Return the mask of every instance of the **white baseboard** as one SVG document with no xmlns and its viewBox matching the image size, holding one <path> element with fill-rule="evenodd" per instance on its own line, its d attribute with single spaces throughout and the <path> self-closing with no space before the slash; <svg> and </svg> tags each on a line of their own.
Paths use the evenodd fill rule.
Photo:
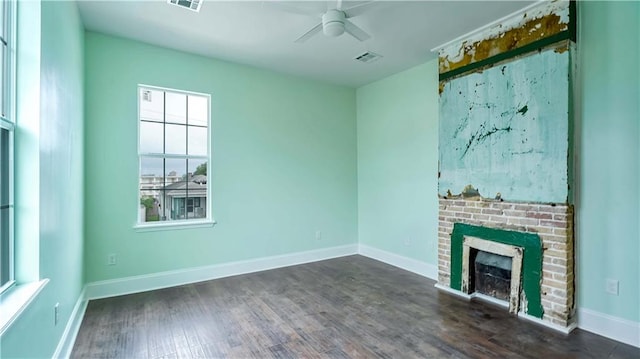
<svg viewBox="0 0 640 359">
<path fill-rule="evenodd" d="M 545 327 L 549 328 L 567 335 L 577 328 L 577 323 L 572 323 L 566 327 L 552 323 L 530 315 L 522 312 L 518 313 L 518 317 L 522 318 L 529 321 Z"/>
<path fill-rule="evenodd" d="M 584 308 L 578 308 L 578 326 L 579 328 L 596 334 L 640 348 L 640 323 L 609 315 Z"/>
<path fill-rule="evenodd" d="M 186 269 L 182 270 L 169 271 L 102 281 L 93 282 L 86 285 L 86 300 L 123 295 L 170 287 L 209 280 L 261 271 L 318 261 L 345 256 L 358 254 L 358 245 L 347 245 L 261 258 Z"/>
<path fill-rule="evenodd" d="M 377 260 L 431 279 L 437 280 L 437 267 L 433 265 L 410 258 L 406 257 L 365 245 L 361 244 L 358 247 L 358 254 Z"/>
<path fill-rule="evenodd" d="M 62 358 L 69 358 L 84 316 L 88 301 L 85 299 L 86 287 L 84 288 L 78 298 L 58 345 L 53 355 L 53 359 Z"/>
</svg>

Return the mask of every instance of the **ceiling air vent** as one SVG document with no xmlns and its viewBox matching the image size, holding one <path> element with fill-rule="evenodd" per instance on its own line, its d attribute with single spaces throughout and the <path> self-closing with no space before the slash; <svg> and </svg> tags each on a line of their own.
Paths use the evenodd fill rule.
<svg viewBox="0 0 640 359">
<path fill-rule="evenodd" d="M 365 63 L 370 63 L 375 61 L 381 58 L 382 56 L 378 54 L 371 52 L 366 52 L 354 58 L 356 60 Z"/>
<path fill-rule="evenodd" d="M 203 0 L 167 0 L 168 3 L 171 4 L 191 10 L 197 12 L 200 10 L 202 3 Z"/>
</svg>

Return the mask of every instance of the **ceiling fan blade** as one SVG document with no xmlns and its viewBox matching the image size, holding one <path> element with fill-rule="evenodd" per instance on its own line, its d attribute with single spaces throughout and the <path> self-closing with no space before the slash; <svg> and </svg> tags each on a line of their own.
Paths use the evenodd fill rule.
<svg viewBox="0 0 640 359">
<path fill-rule="evenodd" d="M 316 12 L 290 5 L 284 1 L 263 0 L 263 5 L 281 11 L 294 14 L 309 16 L 316 18 L 320 16 Z"/>
<path fill-rule="evenodd" d="M 306 41 L 313 36 L 318 33 L 322 30 L 322 23 L 319 23 L 311 29 L 294 41 L 296 43 L 302 43 Z"/>
<path fill-rule="evenodd" d="M 347 32 L 355 38 L 360 41 L 364 41 L 370 38 L 371 36 L 354 24 L 348 20 L 344 20 L 345 31 Z"/>
<path fill-rule="evenodd" d="M 375 4 L 376 1 L 370 0 L 371 1 L 366 1 L 347 8 L 342 10 L 346 14 L 348 18 L 354 17 L 362 14 L 367 10 L 370 5 Z"/>
</svg>

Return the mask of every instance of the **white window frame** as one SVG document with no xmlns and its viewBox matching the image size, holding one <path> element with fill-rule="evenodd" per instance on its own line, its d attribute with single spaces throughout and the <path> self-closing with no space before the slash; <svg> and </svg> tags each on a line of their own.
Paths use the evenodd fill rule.
<svg viewBox="0 0 640 359">
<path fill-rule="evenodd" d="M 192 219 L 149 222 L 141 222 L 136 210 L 136 215 L 137 219 L 134 228 L 138 231 L 151 231 L 171 229 L 209 227 L 215 224 L 212 214 L 212 194 L 211 174 L 212 170 L 211 151 L 211 95 L 209 94 L 163 87 L 142 84 L 138 84 L 136 93 L 137 97 L 137 122 L 138 130 L 137 134 L 138 160 L 137 194 L 136 199 L 135 208 L 139 208 L 140 204 L 140 180 L 142 173 L 142 157 L 148 157 L 167 159 L 191 159 L 206 160 L 207 165 L 206 208 L 206 217 L 199 219 Z M 206 156 L 186 155 L 176 155 L 164 153 L 152 153 L 142 152 L 140 146 L 141 131 L 140 130 L 141 120 L 140 115 L 141 91 L 144 89 L 167 92 L 204 97 L 206 97 L 208 105 L 207 112 L 207 152 Z M 185 211 L 186 209 L 186 199 L 185 201 Z"/>
<path fill-rule="evenodd" d="M 0 241 L 5 241 L 9 243 L 0 243 L 0 246 L 5 247 L 7 251 L 1 253 L 2 259 L 8 261 L 8 280 L 5 284 L 0 281 L 0 294 L 4 293 L 15 284 L 15 264 L 14 201 L 14 174 L 15 160 L 14 162 L 15 143 L 14 139 L 15 131 L 16 68 L 15 64 L 16 25 L 16 3 L 12 1 L 2 1 L 2 19 L 4 26 L 1 33 L 5 37 L 0 45 L 3 49 L 3 57 L 0 61 L 2 66 L 2 96 L 0 103 L 0 128 L 8 131 L 8 175 L 1 180 L 6 182 L 8 194 L 7 203 L 0 203 L 0 206 L 5 206 L 8 211 L 8 234 L 7 238 L 1 238 Z"/>
</svg>

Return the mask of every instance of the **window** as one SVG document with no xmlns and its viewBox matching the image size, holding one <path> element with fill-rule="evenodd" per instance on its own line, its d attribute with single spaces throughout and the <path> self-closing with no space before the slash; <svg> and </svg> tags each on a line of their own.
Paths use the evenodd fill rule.
<svg viewBox="0 0 640 359">
<path fill-rule="evenodd" d="M 210 107 L 210 95 L 144 86 L 139 86 L 139 159 L 140 163 L 139 190 L 139 209 L 138 222 L 139 226 L 148 226 L 178 224 L 191 224 L 199 222 L 211 222 L 210 209 L 210 193 L 208 164 L 210 160 L 210 134 L 209 129 Z"/>
<path fill-rule="evenodd" d="M 0 83 L 0 294 L 14 283 L 14 254 L 13 250 L 14 244 L 13 221 L 13 173 L 14 159 L 13 155 L 14 149 L 14 135 L 15 119 L 13 113 L 13 103 L 15 96 L 14 80 L 15 76 L 14 55 L 15 49 L 14 42 L 15 24 L 14 7 L 15 3 L 11 1 L 3 1 L 0 28 L 0 54 L 1 60 Z"/>
</svg>

